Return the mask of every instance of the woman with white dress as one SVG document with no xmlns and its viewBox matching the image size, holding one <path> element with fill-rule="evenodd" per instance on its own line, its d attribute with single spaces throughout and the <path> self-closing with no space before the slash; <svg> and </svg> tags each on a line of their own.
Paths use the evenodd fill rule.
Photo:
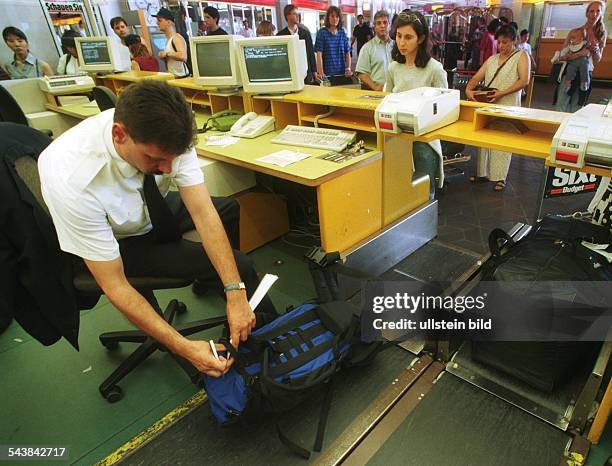
<svg viewBox="0 0 612 466">
<path fill-rule="evenodd" d="M 466 95 L 471 100 L 485 101 L 500 105 L 521 106 L 521 90 L 528 85 L 530 74 L 530 61 L 527 53 L 516 48 L 517 31 L 512 26 L 502 26 L 496 31 L 497 46 L 498 52 L 487 59 L 468 83 L 466 89 Z M 469 178 L 473 182 L 482 182 L 491 181 L 495 182 L 494 191 L 501 191 L 505 189 L 512 153 L 504 151 L 480 148 L 480 150 L 476 176 Z M 483 100 L 482 94 L 477 94 L 475 88 L 482 80 L 487 87 L 496 89 L 487 93 Z"/>
</svg>

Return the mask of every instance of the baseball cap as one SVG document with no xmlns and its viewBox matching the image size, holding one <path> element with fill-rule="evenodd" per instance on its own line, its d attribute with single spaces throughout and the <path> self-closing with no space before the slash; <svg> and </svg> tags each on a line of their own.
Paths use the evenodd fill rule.
<svg viewBox="0 0 612 466">
<path fill-rule="evenodd" d="M 174 15 L 169 9 L 165 8 L 161 8 L 158 12 L 157 14 L 151 16 L 156 17 L 157 17 L 173 21 L 173 23 L 175 19 Z"/>
</svg>

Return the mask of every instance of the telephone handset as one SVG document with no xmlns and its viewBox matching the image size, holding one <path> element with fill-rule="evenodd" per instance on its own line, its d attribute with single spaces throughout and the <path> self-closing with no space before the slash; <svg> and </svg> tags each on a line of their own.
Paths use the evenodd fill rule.
<svg viewBox="0 0 612 466">
<path fill-rule="evenodd" d="M 254 138 L 272 131 L 275 129 L 275 118 L 271 116 L 260 116 L 253 112 L 249 112 L 240 118 L 230 129 L 230 135 L 238 137 L 250 138 Z"/>
</svg>

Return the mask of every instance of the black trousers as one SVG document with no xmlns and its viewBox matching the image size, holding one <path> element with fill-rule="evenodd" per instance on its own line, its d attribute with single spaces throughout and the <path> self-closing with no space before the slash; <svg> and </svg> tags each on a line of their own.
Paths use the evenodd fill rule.
<svg viewBox="0 0 612 466">
<path fill-rule="evenodd" d="M 221 280 L 203 248 L 202 244 L 184 239 L 174 242 L 160 244 L 156 242 L 154 236 L 150 233 L 145 235 L 126 238 L 119 241 L 120 250 L 126 276 L 154 276 L 174 278 L 197 279 L 209 286 L 214 291 L 225 297 Z M 228 234 L 240 276 L 245 283 L 248 297 L 252 295 L 260 282 L 250 257 L 238 250 L 239 234 L 239 204 L 231 198 L 213 198 L 213 203 Z M 172 192 L 165 198 L 178 222 L 182 234 L 195 228 L 193 222 L 178 193 Z M 257 308 L 258 324 L 269 320 L 277 315 L 271 300 L 266 296 Z"/>
</svg>

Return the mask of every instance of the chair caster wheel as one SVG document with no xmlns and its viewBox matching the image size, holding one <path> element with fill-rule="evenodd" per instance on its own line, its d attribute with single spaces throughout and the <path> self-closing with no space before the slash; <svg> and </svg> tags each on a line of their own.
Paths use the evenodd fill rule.
<svg viewBox="0 0 612 466">
<path fill-rule="evenodd" d="M 186 312 L 187 311 L 187 307 L 186 306 L 183 302 L 178 302 L 177 307 L 177 314 L 182 314 Z"/>
<path fill-rule="evenodd" d="M 119 342 L 115 341 L 103 341 L 101 340 L 102 345 L 108 350 L 111 351 L 116 350 L 119 346 Z"/>
<path fill-rule="evenodd" d="M 111 387 L 104 392 L 101 392 L 103 397 L 110 403 L 114 403 L 119 401 L 123 397 L 123 393 L 120 387 L 116 385 Z"/>
</svg>

